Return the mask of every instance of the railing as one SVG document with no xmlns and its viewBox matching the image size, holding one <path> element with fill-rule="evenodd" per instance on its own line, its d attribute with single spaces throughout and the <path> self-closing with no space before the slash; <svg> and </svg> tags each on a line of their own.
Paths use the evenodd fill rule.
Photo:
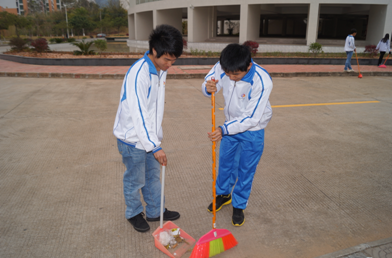
<svg viewBox="0 0 392 258">
<path fill-rule="evenodd" d="M 136 0 L 136 4 L 141 4 L 151 2 L 158 1 L 162 1 L 160 0 Z"/>
</svg>

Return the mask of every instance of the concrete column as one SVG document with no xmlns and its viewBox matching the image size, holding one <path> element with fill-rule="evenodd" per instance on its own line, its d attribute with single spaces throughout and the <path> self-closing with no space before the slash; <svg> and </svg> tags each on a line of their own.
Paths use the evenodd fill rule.
<svg viewBox="0 0 392 258">
<path fill-rule="evenodd" d="M 194 7 L 189 7 L 187 8 L 188 18 L 188 42 L 194 42 L 194 32 L 193 27 L 194 21 L 194 17 L 193 13 Z"/>
<path fill-rule="evenodd" d="M 212 33 L 211 37 L 216 37 L 217 33 L 217 8 L 215 7 L 213 7 L 213 11 L 212 24 Z"/>
<path fill-rule="evenodd" d="M 155 19 L 156 23 L 154 27 L 158 25 L 165 24 L 170 25 L 176 28 L 181 32 L 182 32 L 182 9 L 168 9 L 166 10 L 160 10 L 156 11 L 156 15 L 154 21 Z"/>
<path fill-rule="evenodd" d="M 211 23 L 210 18 L 209 20 L 210 14 L 210 8 L 212 7 L 195 7 L 191 8 L 188 8 L 188 42 L 202 42 L 209 38 L 209 30 L 210 32 L 209 26 Z"/>
<path fill-rule="evenodd" d="M 241 4 L 240 7 L 240 27 L 239 40 L 239 44 L 241 44 L 248 40 L 248 23 L 249 5 L 247 4 Z"/>
<path fill-rule="evenodd" d="M 240 32 L 240 43 L 242 43 L 248 40 L 256 40 L 259 38 L 260 28 L 260 9 L 259 5 L 247 5 L 243 4 L 245 5 L 241 5 L 241 19 L 242 17 L 242 10 L 243 8 L 247 8 L 246 21 L 247 26 L 245 31 L 242 31 L 242 26 Z M 241 26 L 242 25 L 242 21 L 240 25 Z M 242 34 L 244 38 L 241 37 Z"/>
<path fill-rule="evenodd" d="M 128 15 L 128 25 L 129 35 L 129 39 L 131 40 L 135 39 L 135 14 L 132 14 Z"/>
<path fill-rule="evenodd" d="M 384 28 L 384 33 L 383 37 L 386 33 L 389 33 L 390 37 L 390 41 L 391 43 L 392 35 L 392 3 L 389 3 L 387 7 L 385 23 Z"/>
<path fill-rule="evenodd" d="M 158 26 L 157 19 L 157 13 L 158 11 L 154 9 L 152 12 L 153 14 L 153 19 L 152 17 L 153 24 L 153 28 L 156 28 L 157 24 Z"/>
<path fill-rule="evenodd" d="M 309 8 L 307 23 L 307 30 L 306 35 L 307 45 L 309 45 L 315 42 L 316 42 L 317 37 L 318 33 L 319 13 L 319 3 L 317 2 L 315 3 L 310 3 Z"/>
<path fill-rule="evenodd" d="M 379 41 L 385 34 L 387 29 L 385 28 L 386 26 L 386 19 L 388 8 L 388 6 L 384 5 L 372 5 L 370 8 L 368 24 L 367 32 L 367 36 L 366 40 L 367 44 L 369 44 L 376 45 Z"/>
<path fill-rule="evenodd" d="M 135 39 L 138 40 L 148 40 L 150 34 L 153 29 L 153 12 L 151 11 L 147 11 L 149 12 L 145 12 L 137 13 L 135 15 Z"/>
</svg>

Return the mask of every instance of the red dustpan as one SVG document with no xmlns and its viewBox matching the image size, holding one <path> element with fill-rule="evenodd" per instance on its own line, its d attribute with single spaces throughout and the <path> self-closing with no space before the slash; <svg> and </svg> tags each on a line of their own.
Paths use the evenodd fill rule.
<svg viewBox="0 0 392 258">
<path fill-rule="evenodd" d="M 385 63 L 377 67 L 382 68 L 386 68 L 386 65 L 385 65 L 388 59 L 389 55 L 389 53 L 385 61 L 383 62 Z"/>
<path fill-rule="evenodd" d="M 177 225 L 170 221 L 169 221 L 164 224 L 163 223 L 164 196 L 165 174 L 165 170 L 166 166 L 162 166 L 162 174 L 161 199 L 160 222 L 160 227 L 155 230 L 152 235 L 154 236 L 155 244 L 156 247 L 168 256 L 173 258 L 180 257 L 191 248 L 196 241 L 183 230 L 178 227 Z M 161 243 L 160 238 L 174 231 L 180 232 L 180 238 L 177 237 L 174 245 L 169 246 L 165 246 Z"/>
</svg>

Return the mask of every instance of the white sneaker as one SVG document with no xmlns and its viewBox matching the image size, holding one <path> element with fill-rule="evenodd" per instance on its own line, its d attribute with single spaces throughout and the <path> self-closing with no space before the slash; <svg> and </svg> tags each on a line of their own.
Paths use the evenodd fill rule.
<svg viewBox="0 0 392 258">
<path fill-rule="evenodd" d="M 350 72 L 356 72 L 352 69 L 347 70 Z"/>
</svg>

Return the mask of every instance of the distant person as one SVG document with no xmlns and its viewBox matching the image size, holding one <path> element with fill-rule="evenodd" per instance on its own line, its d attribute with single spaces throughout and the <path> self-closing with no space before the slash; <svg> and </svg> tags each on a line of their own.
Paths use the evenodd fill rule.
<svg viewBox="0 0 392 258">
<path fill-rule="evenodd" d="M 390 52 L 388 53 L 391 54 L 390 47 L 389 34 L 387 33 L 384 38 L 381 39 L 376 48 L 376 50 L 379 50 L 380 52 L 380 56 L 378 62 L 378 66 L 382 64 L 382 61 L 384 56 L 386 52 Z"/>
<path fill-rule="evenodd" d="M 225 103 L 224 111 L 225 117 L 225 123 L 217 128 L 214 132 L 209 133 L 210 141 L 217 141 L 221 140 L 219 156 L 219 169 L 216 184 L 216 211 L 218 211 L 225 205 L 232 203 L 233 209 L 232 222 L 233 226 L 242 226 L 245 221 L 244 211 L 248 204 L 248 200 L 251 192 L 254 175 L 264 149 L 264 131 L 272 116 L 272 111 L 269 99 L 273 86 L 272 80 L 267 71 L 251 60 L 250 48 L 244 45 L 230 44 L 221 52 L 220 60 L 208 73 L 202 86 L 202 92 L 206 97 L 210 97 L 212 92 L 218 92 L 222 90 Z M 206 208 L 212 213 L 212 203 Z"/>
<path fill-rule="evenodd" d="M 354 37 L 356 36 L 357 32 L 357 30 L 356 29 L 352 29 L 351 32 L 346 38 L 344 50 L 346 51 L 347 57 L 345 64 L 344 70 L 347 72 L 354 72 L 354 71 L 351 66 L 351 59 L 354 52 L 356 52 L 355 41 Z"/>
<path fill-rule="evenodd" d="M 163 137 L 162 127 L 165 99 L 165 87 L 167 71 L 182 53 L 183 49 L 182 34 L 172 26 L 166 25 L 160 25 L 149 35 L 149 49 L 144 56 L 133 64 L 126 74 L 121 89 L 120 99 L 114 126 L 113 132 L 117 139 L 117 145 L 126 169 L 123 178 L 124 195 L 126 206 L 125 217 L 138 232 L 147 232 L 150 228 L 147 221 L 160 221 L 161 196 L 160 165 L 166 165 L 167 157 L 161 146 L 161 141 Z M 180 217 L 180 213 L 165 209 L 163 220 L 175 220 Z M 141 201 L 140 190 L 146 205 L 146 221 L 144 217 L 144 209 Z"/>
</svg>

